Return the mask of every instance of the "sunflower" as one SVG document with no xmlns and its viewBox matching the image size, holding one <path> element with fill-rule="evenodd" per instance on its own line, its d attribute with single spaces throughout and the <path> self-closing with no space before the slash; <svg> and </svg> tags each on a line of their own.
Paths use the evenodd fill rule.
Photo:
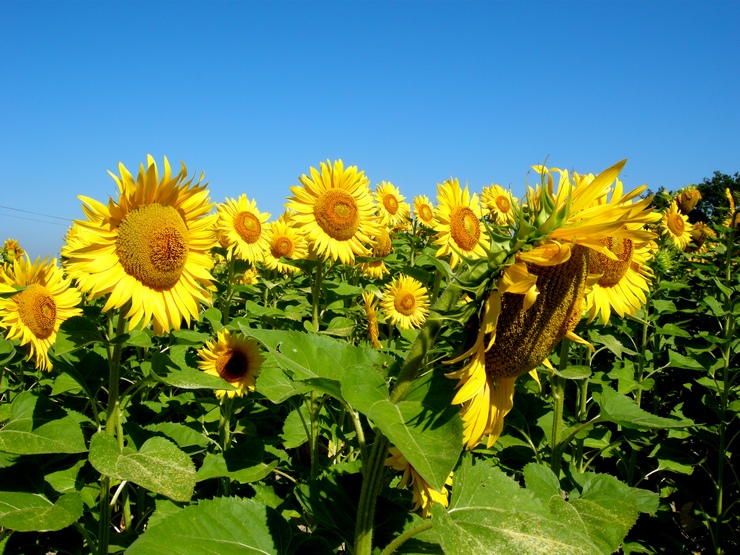
<svg viewBox="0 0 740 555">
<path fill-rule="evenodd" d="M 455 268 L 463 255 L 473 258 L 481 258 L 487 256 L 483 246 L 488 244 L 488 235 L 480 220 L 482 216 L 477 194 L 470 195 L 467 185 L 463 190 L 460 186 L 459 181 L 455 178 L 438 185 L 438 205 L 435 214 L 435 223 L 434 228 L 437 234 L 434 243 L 440 247 L 435 256 L 440 258 L 450 254 L 450 267 Z"/>
<path fill-rule="evenodd" d="M 236 199 L 226 199 L 224 203 L 217 205 L 218 221 L 218 227 L 228 247 L 237 257 L 252 263 L 262 261 L 265 253 L 269 247 L 264 227 L 270 216 L 270 213 L 262 213 L 257 209 L 256 200 L 247 201 L 246 194 L 242 194 Z"/>
<path fill-rule="evenodd" d="M 276 269 L 281 273 L 295 273 L 301 270 L 297 267 L 280 261 L 281 258 L 296 260 L 306 259 L 309 255 L 305 237 L 295 228 L 289 215 L 284 214 L 280 219 L 267 225 L 266 232 L 266 239 L 268 246 L 264 254 L 264 264 L 269 269 Z"/>
<path fill-rule="evenodd" d="M 245 285 L 256 285 L 259 281 L 259 272 L 256 267 L 252 266 L 251 268 L 246 269 L 242 275 L 237 279 L 238 283 Z"/>
<path fill-rule="evenodd" d="M 25 253 L 25 252 L 20 245 L 18 240 L 14 239 L 7 239 L 4 243 L 0 258 L 0 263 L 12 264 L 17 259 L 21 258 Z"/>
<path fill-rule="evenodd" d="M 209 270 L 214 266 L 209 252 L 216 242 L 215 224 L 216 214 L 208 215 L 212 208 L 202 176 L 195 185 L 192 178 L 186 182 L 187 172 L 184 163 L 180 172 L 173 176 L 168 161 L 164 158 L 164 174 L 160 182 L 156 165 L 152 157 L 148 155 L 146 169 L 142 164 L 136 181 L 123 165 L 119 164 L 120 178 L 109 172 L 118 185 L 119 199 L 110 199 L 107 206 L 88 197 L 80 196 L 88 220 L 75 220 L 76 239 L 63 251 L 67 273 L 77 281 L 78 287 L 92 298 L 110 294 L 102 310 L 116 309 L 130 303 L 125 317 L 130 319 L 130 327 L 146 327 L 153 318 L 155 334 L 165 333 L 172 328 L 179 329 L 184 318 L 188 325 L 191 318 L 198 319 L 198 301 L 211 304 L 212 277 Z"/>
<path fill-rule="evenodd" d="M 236 388 L 235 390 L 215 390 L 215 394 L 219 397 L 226 395 L 230 397 L 246 395 L 247 390 L 255 391 L 256 381 L 264 358 L 259 349 L 257 341 L 251 338 L 247 338 L 238 333 L 229 331 L 224 329 L 217 334 L 217 338 L 206 343 L 203 348 L 198 351 L 199 360 L 198 365 L 201 370 L 208 374 L 220 377 Z"/>
<path fill-rule="evenodd" d="M 434 226 L 434 206 L 426 195 L 418 195 L 414 197 L 413 205 L 414 211 L 414 216 L 421 224 L 431 228 Z"/>
<path fill-rule="evenodd" d="M 731 191 L 728 187 L 725 192 L 725 193 L 729 203 L 729 211 L 727 216 L 723 222 L 723 226 L 730 228 L 740 228 L 740 214 L 735 215 L 736 209 L 735 201 Z"/>
<path fill-rule="evenodd" d="M 56 258 L 49 264 L 46 259 L 32 263 L 27 255 L 17 259 L 0 273 L 0 293 L 11 293 L 15 291 L 17 286 L 26 288 L 6 298 L 0 298 L 0 327 L 8 328 L 7 337 L 11 340 L 19 340 L 21 345 L 30 344 L 27 360 L 34 358 L 35 368 L 43 370 L 51 370 L 53 366 L 48 356 L 48 349 L 54 343 L 61 324 L 70 317 L 81 314 L 81 310 L 76 306 L 82 301 L 80 294 L 63 275 L 62 271 L 56 264 Z"/>
<path fill-rule="evenodd" d="M 689 186 L 681 190 L 676 197 L 676 201 L 678 209 L 681 214 L 688 215 L 694 208 L 701 198 L 701 192 L 694 186 Z"/>
<path fill-rule="evenodd" d="M 688 217 L 680 212 L 674 200 L 664 215 L 661 225 L 665 234 L 673 244 L 682 249 L 686 247 L 691 240 L 691 232 L 692 226 L 688 221 Z"/>
<path fill-rule="evenodd" d="M 410 205 L 405 202 L 405 197 L 401 195 L 399 189 L 390 182 L 382 181 L 376 188 L 374 195 L 374 199 L 378 207 L 379 224 L 394 228 L 402 226 L 408 221 L 410 215 Z"/>
<path fill-rule="evenodd" d="M 298 228 L 306 234 L 310 246 L 319 257 L 337 259 L 346 264 L 353 264 L 355 255 L 368 256 L 371 251 L 364 245 L 379 233 L 374 218 L 375 209 L 367 178 L 362 171 L 358 172 L 356 166 L 344 167 L 342 160 L 335 161 L 333 167 L 328 160 L 320 165 L 320 172 L 314 168 L 310 168 L 311 178 L 304 174 L 299 179 L 303 186 L 290 186 L 294 196 L 289 198 L 285 206 L 295 212 L 293 217 Z"/>
<path fill-rule="evenodd" d="M 400 275 L 384 288 L 381 307 L 385 316 L 394 325 L 398 324 L 401 329 L 419 328 L 424 322 L 429 311 L 429 301 L 426 288 L 417 280 L 409 276 Z"/>
<path fill-rule="evenodd" d="M 379 340 L 379 333 L 376 308 L 379 301 L 373 292 L 363 292 L 362 295 L 365 313 L 368 321 L 368 336 L 374 348 L 382 348 L 382 345 Z"/>
<path fill-rule="evenodd" d="M 372 257 L 381 259 L 369 262 L 365 262 L 359 265 L 360 271 L 365 275 L 372 278 L 382 279 L 385 274 L 390 273 L 382 258 L 388 256 L 392 251 L 392 241 L 389 233 L 385 226 L 381 225 L 379 228 L 379 233 L 374 238 L 374 242 L 371 254 Z"/>
<path fill-rule="evenodd" d="M 488 210 L 491 217 L 496 224 L 501 225 L 508 225 L 514 222 L 514 204 L 519 201 L 512 196 L 511 192 L 506 190 L 499 185 L 493 184 L 490 186 L 484 187 L 481 196 L 481 200 Z"/>
<path fill-rule="evenodd" d="M 705 243 L 707 239 L 717 237 L 716 232 L 702 222 L 698 222 L 693 225 L 691 232 L 691 241 L 684 249 L 685 252 L 690 253 L 704 253 L 707 249 Z"/>
<path fill-rule="evenodd" d="M 444 508 L 448 506 L 449 498 L 449 493 L 446 487 L 439 491 L 432 488 L 418 473 L 403 455 L 396 447 L 391 446 L 388 450 L 388 456 L 384 462 L 385 466 L 390 466 L 395 470 L 402 471 L 403 475 L 397 487 L 401 489 L 405 487 L 411 487 L 413 495 L 412 499 L 414 503 L 413 511 L 421 509 L 422 518 L 427 518 L 430 516 L 432 504 L 435 503 L 441 504 Z M 451 472 L 444 484 L 452 486 L 452 481 L 453 473 Z"/>
</svg>

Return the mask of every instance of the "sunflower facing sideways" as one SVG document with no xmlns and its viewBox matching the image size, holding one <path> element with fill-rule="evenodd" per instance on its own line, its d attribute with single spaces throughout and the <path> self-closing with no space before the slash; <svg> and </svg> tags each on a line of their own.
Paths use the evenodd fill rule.
<svg viewBox="0 0 740 555">
<path fill-rule="evenodd" d="M 514 222 L 514 205 L 518 200 L 512 196 L 511 192 L 496 184 L 493 184 L 487 187 L 484 187 L 481 196 L 481 200 L 487 209 L 493 222 L 498 225 L 508 225 Z"/>
<path fill-rule="evenodd" d="M 347 264 L 353 264 L 356 256 L 368 256 L 371 250 L 366 246 L 378 232 L 378 225 L 374 219 L 375 207 L 366 176 L 354 166 L 345 168 L 342 160 L 336 160 L 333 165 L 328 161 L 320 163 L 320 171 L 312 167 L 310 177 L 304 174 L 299 179 L 303 186 L 291 186 L 292 195 L 284 206 L 295 212 L 293 216 L 296 227 L 306 235 L 310 247 L 320 257 L 327 258 Z"/>
<path fill-rule="evenodd" d="M 449 498 L 449 490 L 444 486 L 441 491 L 433 489 L 418 473 L 398 449 L 392 446 L 388 448 L 388 455 L 383 464 L 404 473 L 397 487 L 401 489 L 409 486 L 412 490 L 414 506 L 412 510 L 416 511 L 420 509 L 422 518 L 426 518 L 430 517 L 432 505 L 435 503 L 441 504 L 444 508 L 448 506 Z M 445 484 L 451 486 L 453 476 L 452 471 L 446 480 Z"/>
<path fill-rule="evenodd" d="M 401 195 L 399 189 L 390 182 L 382 181 L 376 188 L 374 199 L 378 207 L 378 215 L 381 224 L 391 228 L 399 227 L 406 223 L 410 215 L 410 205 L 405 201 L 405 197 Z"/>
<path fill-rule="evenodd" d="M 211 304 L 212 277 L 210 273 L 213 263 L 210 251 L 217 241 L 215 228 L 216 214 L 208 215 L 212 208 L 202 173 L 196 184 L 193 178 L 187 179 L 187 169 L 183 163 L 180 173 L 173 175 L 168 160 L 164 158 L 164 172 L 160 179 L 153 157 L 148 156 L 146 169 L 142 164 L 136 181 L 123 164 L 119 164 L 120 178 L 109 172 L 118 185 L 118 200 L 110 199 L 107 206 L 91 198 L 80 196 L 88 220 L 75 220 L 75 240 L 63 252 L 65 268 L 80 290 L 93 298 L 109 295 L 103 311 L 127 306 L 126 317 L 131 328 L 143 328 L 153 321 L 154 332 L 158 334 L 180 328 L 183 318 L 188 325 L 191 318 L 198 319 L 199 302 Z"/>
<path fill-rule="evenodd" d="M 517 211 L 523 218 L 517 218 L 510 242 L 512 246 L 502 263 L 503 270 L 491 275 L 480 311 L 478 332 L 473 346 L 447 363 L 467 361 L 461 369 L 448 373 L 447 377 L 459 380 L 453 404 L 460 404 L 464 427 L 463 442 L 468 449 L 473 449 L 487 437 L 487 446 L 492 446 L 502 432 L 504 417 L 513 407 L 514 386 L 517 377 L 530 372 L 536 379 L 536 366 L 547 362 L 547 356 L 562 338 L 587 343 L 572 332 L 585 310 L 585 294 L 593 278 L 589 272 L 589 258 L 596 252 L 610 261 L 618 261 L 620 249 L 606 239 L 613 238 L 639 243 L 651 241 L 656 235 L 641 229 L 645 224 L 654 222 L 660 217 L 649 210 L 650 198 L 631 203 L 646 187 L 623 194 L 619 187 L 612 190 L 612 185 L 624 164 L 624 160 L 593 178 L 569 174 L 565 171 L 534 167 L 543 177 L 543 187 L 528 191 L 528 213 Z M 556 191 L 551 177 L 559 173 L 560 178 Z"/>
<path fill-rule="evenodd" d="M 482 258 L 487 255 L 483 247 L 489 241 L 487 231 L 480 221 L 482 214 L 477 194 L 470 195 L 467 185 L 463 190 L 456 178 L 438 185 L 438 202 L 435 214 L 435 225 L 436 237 L 433 242 L 439 247 L 435 257 L 440 258 L 450 255 L 450 267 L 455 268 L 463 256 L 470 258 Z"/>
<path fill-rule="evenodd" d="M 232 332 L 224 329 L 217 334 L 217 338 L 206 343 L 203 348 L 198 351 L 199 360 L 198 365 L 201 370 L 208 374 L 220 377 L 237 389 L 231 390 L 215 390 L 216 397 L 225 397 L 244 396 L 248 391 L 255 391 L 256 381 L 264 358 L 259 349 L 257 341 L 251 338 L 247 338 L 236 332 Z"/>
<path fill-rule="evenodd" d="M 81 310 L 76 306 L 82 301 L 80 294 L 63 275 L 55 260 L 50 263 L 45 259 L 32 264 L 26 255 L 15 260 L 13 264 L 0 271 L 0 293 L 14 293 L 17 286 L 26 288 L 12 295 L 0 297 L 0 327 L 7 328 L 7 339 L 12 340 L 19 340 L 21 345 L 30 345 L 27 360 L 33 358 L 36 369 L 51 370 L 52 366 L 48 353 L 50 346 L 54 343 L 61 324 L 70 317 L 81 314 Z"/>
<path fill-rule="evenodd" d="M 409 276 L 400 275 L 384 288 L 380 306 L 385 316 L 393 325 L 397 325 L 402 329 L 420 328 L 429 312 L 429 301 L 426 288 L 417 280 Z"/>
<path fill-rule="evenodd" d="M 414 218 L 423 225 L 430 228 L 434 226 L 434 207 L 429 198 L 425 195 L 416 195 L 413 200 Z"/>
<path fill-rule="evenodd" d="M 218 221 L 218 226 L 222 236 L 229 249 L 239 258 L 253 263 L 262 261 L 265 253 L 269 246 L 264 227 L 270 217 L 270 213 L 261 213 L 257 208 L 255 199 L 248 201 L 245 193 L 241 195 L 236 199 L 226 199 L 224 203 L 217 205 Z"/>
</svg>

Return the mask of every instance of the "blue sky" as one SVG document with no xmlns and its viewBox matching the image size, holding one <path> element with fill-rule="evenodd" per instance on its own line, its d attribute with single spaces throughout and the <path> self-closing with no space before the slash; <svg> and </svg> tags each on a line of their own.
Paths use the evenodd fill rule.
<svg viewBox="0 0 740 555">
<path fill-rule="evenodd" d="M 276 219 L 299 176 L 326 159 L 340 159 L 365 171 L 374 186 L 382 180 L 393 182 L 410 201 L 415 194 L 436 195 L 436 184 L 455 176 L 475 191 L 495 182 L 521 194 L 531 165 L 541 163 L 595 173 L 626 157 L 629 161 L 621 176 L 626 186 L 676 189 L 710 176 L 716 170 L 732 174 L 740 170 L 740 34 L 740 2 L 647 1 L 643 2 L 510 1 L 490 2 L 38 2 L 0 1 L 3 36 L 0 46 L 0 238 L 17 238 L 32 257 L 58 254 L 70 219 L 83 217 L 78 194 L 106 202 L 116 186 L 105 170 L 116 172 L 120 161 L 134 174 L 148 153 L 206 174 L 213 202 L 244 193 Z"/>
</svg>

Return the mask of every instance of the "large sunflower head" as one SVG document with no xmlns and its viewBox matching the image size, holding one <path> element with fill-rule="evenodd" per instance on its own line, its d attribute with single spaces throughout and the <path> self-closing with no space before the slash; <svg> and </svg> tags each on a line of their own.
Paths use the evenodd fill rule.
<svg viewBox="0 0 740 555">
<path fill-rule="evenodd" d="M 501 225 L 508 225 L 514 222 L 515 218 L 514 206 L 518 201 L 509 191 L 496 184 L 484 188 L 481 195 L 481 199 L 494 223 Z"/>
<path fill-rule="evenodd" d="M 686 247 L 691 240 L 691 234 L 692 226 L 689 222 L 687 216 L 683 214 L 678 210 L 677 204 L 674 200 L 668 209 L 665 213 L 662 220 L 661 225 L 665 235 L 671 243 L 682 249 Z"/>
<path fill-rule="evenodd" d="M 440 504 L 444 507 L 448 507 L 448 502 L 449 492 L 446 487 L 439 491 L 432 488 L 419 474 L 403 455 L 398 448 L 391 446 L 388 450 L 388 455 L 384 462 L 384 466 L 389 466 L 395 470 L 403 472 L 402 477 L 397 487 L 401 489 L 409 486 L 412 490 L 414 506 L 412 510 L 421 510 L 421 514 L 422 518 L 428 518 L 431 513 L 431 508 L 434 503 Z M 452 486 L 453 473 L 451 472 L 444 483 L 447 485 Z"/>
<path fill-rule="evenodd" d="M 405 224 L 410 216 L 410 205 L 405 201 L 405 197 L 401 195 L 399 189 L 390 182 L 382 181 L 376 188 L 374 195 L 374 199 L 378 207 L 379 224 L 394 228 Z"/>
<path fill-rule="evenodd" d="M 237 257 L 252 263 L 262 261 L 265 253 L 268 248 L 268 241 L 266 235 L 265 224 L 270 217 L 270 213 L 262 213 L 257 209 L 256 200 L 249 201 L 244 193 L 236 199 L 226 199 L 224 203 L 217 205 L 218 225 L 222 239 L 222 243 L 226 243 L 227 248 L 233 251 Z"/>
<path fill-rule="evenodd" d="M 456 178 L 438 185 L 437 205 L 434 228 L 436 232 L 435 244 L 439 246 L 436 257 L 450 256 L 450 267 L 455 268 L 463 256 L 470 258 L 482 258 L 487 255 L 482 245 L 488 245 L 489 241 L 487 232 L 480 220 L 482 215 L 477 194 L 470 195 L 467 184 L 463 190 Z"/>
<path fill-rule="evenodd" d="M 402 329 L 419 328 L 424 322 L 429 311 L 429 301 L 426 288 L 417 280 L 409 276 L 400 275 L 384 288 L 381 307 L 385 316 L 392 324 L 396 324 Z"/>
<path fill-rule="evenodd" d="M 75 221 L 76 235 L 63 251 L 65 268 L 81 290 L 94 298 L 109 294 L 104 310 L 128 306 L 126 316 L 131 327 L 144 327 L 153 320 L 155 333 L 164 333 L 172 328 L 179 329 L 183 319 L 189 324 L 190 318 L 198 319 L 198 301 L 210 304 L 212 284 L 210 270 L 214 264 L 209 252 L 216 243 L 215 214 L 208 215 L 212 208 L 202 173 L 197 183 L 193 178 L 187 180 L 187 170 L 184 163 L 179 174 L 173 175 L 168 160 L 164 158 L 164 173 L 160 179 L 157 167 L 152 157 L 148 155 L 146 169 L 142 164 L 136 181 L 123 164 L 119 164 L 120 178 L 109 172 L 118 185 L 118 198 L 109 200 L 107 206 L 91 198 L 80 196 L 87 219 Z"/>
<path fill-rule="evenodd" d="M 0 298 L 0 327 L 7 328 L 7 337 L 11 340 L 19 340 L 21 345 L 29 345 L 29 353 L 27 359 L 34 358 L 35 368 L 45 370 L 52 370 L 52 364 L 48 356 L 48 349 L 54 343 L 61 324 L 67 319 L 82 312 L 77 306 L 81 300 L 80 294 L 63 275 L 62 271 L 56 264 L 56 258 L 50 263 L 45 259 L 32 264 L 27 256 L 15 260 L 0 273 L 0 292 L 11 293 L 18 287 L 26 288 L 8 297 Z"/>
<path fill-rule="evenodd" d="M 198 351 L 199 360 L 198 365 L 201 370 L 208 374 L 220 377 L 236 388 L 235 390 L 215 390 L 215 394 L 219 397 L 226 395 L 230 397 L 245 395 L 248 390 L 255 391 L 256 381 L 264 358 L 259 348 L 257 341 L 251 338 L 247 338 L 236 332 L 229 331 L 225 329 L 218 333 L 217 338 L 206 343 L 204 347 Z"/>
<path fill-rule="evenodd" d="M 267 225 L 266 236 L 268 247 L 265 252 L 264 263 L 268 269 L 276 269 L 281 273 L 295 273 L 301 271 L 297 267 L 280 261 L 281 258 L 293 260 L 300 260 L 308 258 L 308 250 L 305 237 L 295 228 L 290 217 L 285 215 L 278 220 Z"/>
<path fill-rule="evenodd" d="M 434 213 L 435 211 L 434 206 L 426 195 L 416 195 L 413 201 L 414 215 L 415 219 L 423 225 L 430 228 L 434 227 Z"/>
<path fill-rule="evenodd" d="M 311 176 L 303 175 L 299 178 L 302 186 L 291 186 L 293 196 L 289 198 L 286 207 L 294 211 L 293 218 L 298 228 L 305 233 L 310 247 L 318 256 L 340 261 L 346 264 L 353 264 L 355 256 L 368 256 L 370 251 L 367 245 L 377 233 L 377 224 L 374 218 L 375 209 L 367 178 L 362 171 L 358 172 L 356 166 L 344 167 L 342 160 L 335 161 L 333 167 L 328 160 L 320 165 L 320 171 L 312 167 L 310 171 Z"/>
</svg>

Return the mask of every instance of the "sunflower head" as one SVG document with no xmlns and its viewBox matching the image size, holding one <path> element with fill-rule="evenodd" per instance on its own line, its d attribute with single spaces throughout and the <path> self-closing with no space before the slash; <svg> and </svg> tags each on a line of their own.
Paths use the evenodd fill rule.
<svg viewBox="0 0 740 555">
<path fill-rule="evenodd" d="M 0 292 L 11 293 L 18 287 L 26 287 L 12 296 L 0 299 L 0 327 L 7 328 L 7 337 L 11 340 L 19 340 L 22 345 L 29 345 L 29 354 L 27 359 L 34 358 L 35 368 L 43 370 L 52 370 L 52 364 L 48 356 L 48 350 L 55 341 L 61 323 L 72 316 L 79 315 L 81 311 L 77 306 L 81 300 L 80 294 L 63 275 L 54 258 L 49 264 L 47 259 L 31 263 L 27 255 L 16 260 L 0 274 Z"/>
<path fill-rule="evenodd" d="M 688 215 L 695 207 L 698 202 L 701 198 L 701 192 L 694 186 L 690 186 L 681 190 L 676 197 L 675 201 L 681 214 Z"/>
<path fill-rule="evenodd" d="M 725 227 L 738 229 L 740 226 L 740 213 L 736 213 L 736 203 L 730 188 L 726 188 L 725 194 L 728 200 L 729 205 L 729 209 L 728 214 L 723 223 Z"/>
<path fill-rule="evenodd" d="M 409 276 L 400 275 L 384 288 L 381 304 L 381 309 L 392 324 L 397 325 L 402 329 L 420 328 L 429 312 L 429 301 L 426 288 L 417 280 Z"/>
<path fill-rule="evenodd" d="M 281 258 L 292 260 L 299 260 L 308 258 L 308 250 L 305 238 L 292 224 L 290 218 L 284 215 L 277 221 L 268 224 L 266 231 L 268 247 L 264 254 L 264 264 L 269 269 L 276 269 L 282 273 L 295 273 L 300 271 L 298 267 L 281 262 Z"/>
<path fill-rule="evenodd" d="M 511 192 L 504 189 L 500 185 L 493 184 L 490 186 L 484 187 L 482 192 L 481 199 L 494 223 L 498 225 L 507 225 L 512 224 L 515 220 L 515 204 L 519 201 L 512 196 Z"/>
<path fill-rule="evenodd" d="M 414 217 L 418 222 L 425 226 L 430 228 L 434 227 L 435 220 L 434 219 L 434 213 L 435 211 L 434 206 L 426 195 L 416 195 L 413 201 Z"/>
<path fill-rule="evenodd" d="M 665 235 L 671 243 L 681 249 L 685 248 L 691 240 L 691 234 L 692 226 L 688 221 L 688 217 L 680 212 L 675 201 L 673 201 L 668 209 L 665 213 L 662 220 L 661 225 Z"/>
<path fill-rule="evenodd" d="M 268 249 L 268 242 L 265 225 L 271 214 L 260 212 L 257 208 L 255 199 L 248 201 L 246 194 L 242 194 L 236 199 L 228 199 L 217 207 L 218 219 L 218 227 L 222 245 L 235 253 L 237 257 L 254 263 L 263 260 L 265 253 Z"/>
<path fill-rule="evenodd" d="M 691 235 L 691 241 L 684 249 L 685 252 L 692 253 L 696 253 L 705 252 L 707 249 L 705 243 L 710 238 L 714 239 L 717 235 L 712 229 L 702 222 L 698 222 L 693 225 L 690 233 Z"/>
<path fill-rule="evenodd" d="M 405 202 L 405 197 L 401 195 L 399 189 L 390 182 L 382 181 L 376 188 L 374 199 L 378 209 L 379 223 L 385 226 L 394 227 L 402 225 L 408 220 L 410 213 L 410 205 Z"/>
<path fill-rule="evenodd" d="M 431 508 L 434 503 L 440 504 L 444 507 L 448 506 L 449 491 L 445 487 L 440 491 L 434 489 L 425 481 L 396 447 L 392 446 L 388 450 L 388 456 L 384 462 L 385 466 L 389 466 L 395 470 L 403 472 L 398 488 L 411 487 L 413 496 L 412 499 L 414 503 L 413 511 L 420 510 L 422 518 L 428 518 L 431 513 Z M 452 486 L 453 473 L 451 472 L 444 484 Z"/>
<path fill-rule="evenodd" d="M 22 257 L 25 253 L 16 239 L 7 239 L 4 243 L 0 258 L 0 262 L 3 262 L 7 264 L 12 264 L 16 260 Z"/>
<path fill-rule="evenodd" d="M 204 347 L 198 351 L 199 360 L 198 365 L 201 370 L 209 374 L 220 377 L 236 388 L 235 390 L 215 390 L 217 397 L 227 396 L 232 397 L 245 395 L 248 390 L 254 391 L 256 387 L 256 381 L 264 358 L 260 351 L 257 341 L 251 338 L 247 338 L 236 332 L 224 330 L 218 333 L 217 338 L 206 343 Z"/>
</svg>

